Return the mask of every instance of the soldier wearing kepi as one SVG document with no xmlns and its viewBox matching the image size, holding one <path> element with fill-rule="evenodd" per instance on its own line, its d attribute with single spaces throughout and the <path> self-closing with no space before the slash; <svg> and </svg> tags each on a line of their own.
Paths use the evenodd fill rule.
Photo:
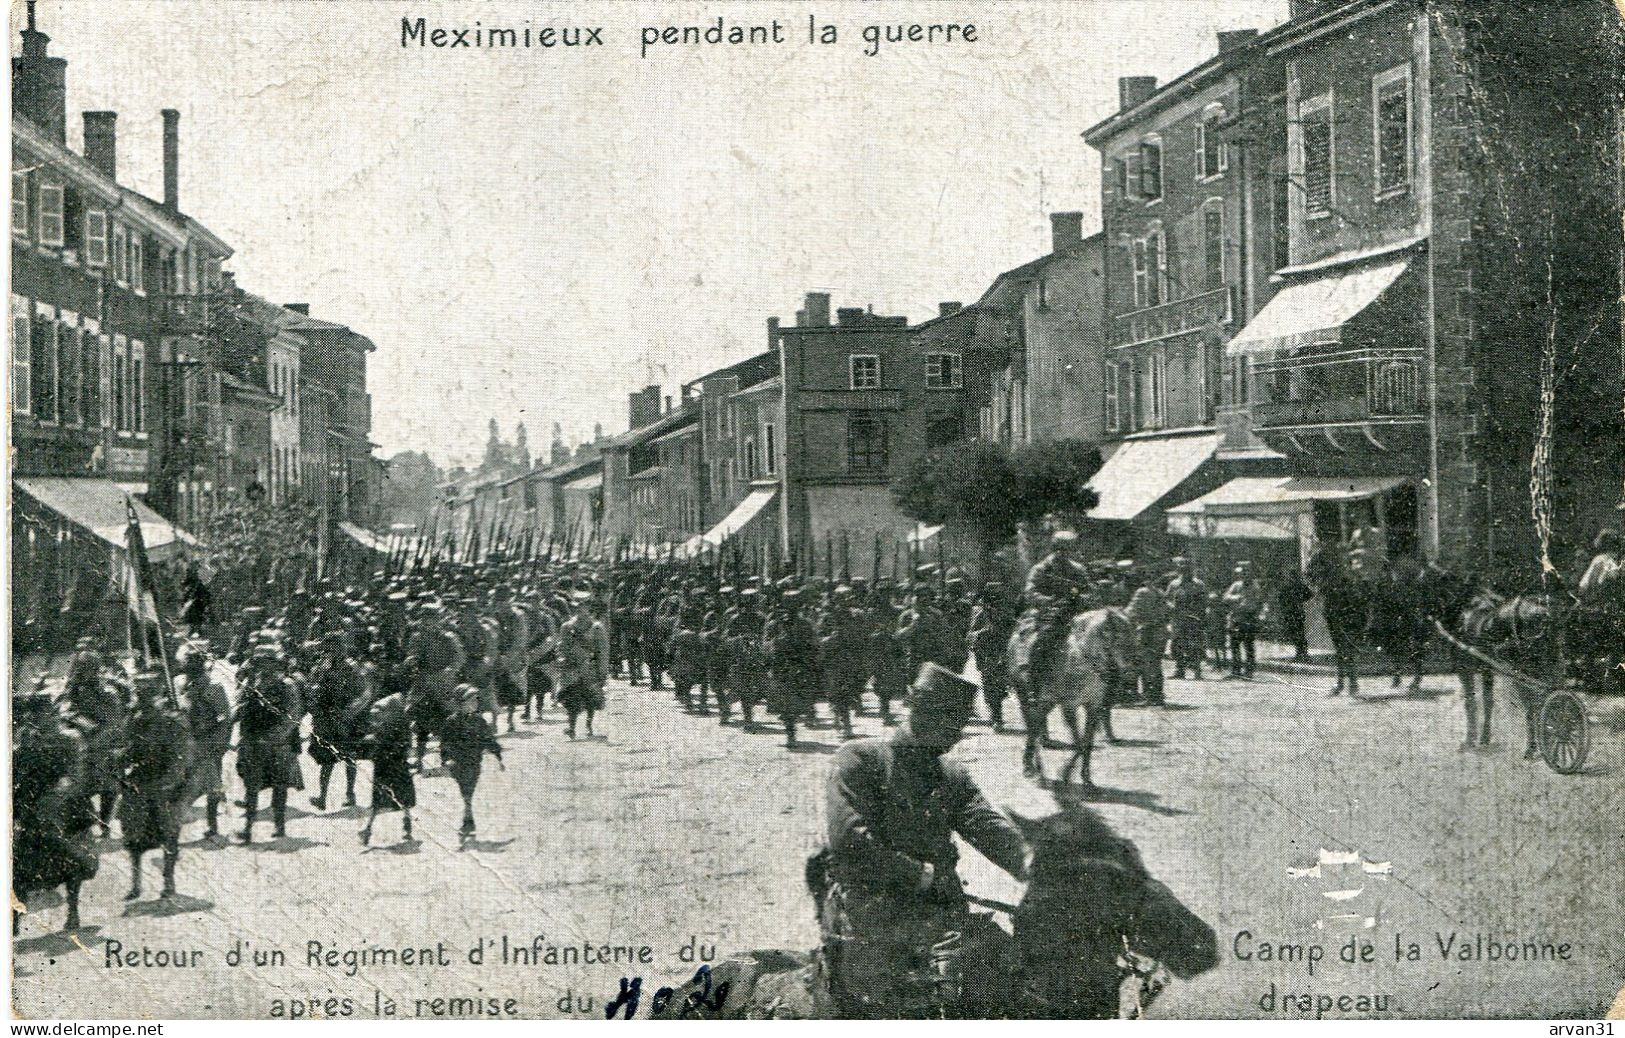
<svg viewBox="0 0 1625 1038">
<path fill-rule="evenodd" d="M 968 645 L 975 658 L 981 676 L 983 699 L 995 732 L 1004 729 L 1003 702 L 1008 691 L 1008 676 L 1006 660 L 1009 642 L 1015 628 L 1017 618 L 1004 585 L 997 581 L 988 581 L 981 590 L 969 622 Z"/>
<path fill-rule="evenodd" d="M 230 747 L 231 727 L 231 706 L 225 691 L 209 676 L 206 657 L 199 646 L 187 645 L 181 661 L 182 672 L 175 680 L 185 708 L 192 737 L 192 752 L 188 775 L 187 803 L 194 802 L 200 795 L 206 798 L 206 839 L 219 837 L 219 812 L 224 799 L 223 758 Z"/>
<path fill-rule="evenodd" d="M 131 884 L 126 901 L 142 896 L 142 859 L 146 851 L 160 847 L 163 857 L 163 897 L 174 896 L 180 832 L 186 803 L 187 775 L 191 752 L 191 739 L 186 717 L 169 699 L 162 674 L 156 671 L 139 672 L 134 678 L 135 702 L 129 724 L 129 750 L 125 762 L 119 816 L 125 847 L 130 856 Z"/>
<path fill-rule="evenodd" d="M 1194 573 L 1193 565 L 1188 558 L 1182 556 L 1173 559 L 1178 574 L 1168 587 L 1166 598 L 1170 613 L 1171 640 L 1176 679 L 1184 679 L 1188 669 L 1193 679 L 1200 680 L 1202 676 L 1203 643 L 1209 589 Z"/>
<path fill-rule="evenodd" d="M 482 756 L 490 752 L 502 768 L 502 749 L 495 736 L 495 732 L 479 711 L 480 694 L 477 689 L 465 684 L 458 687 L 458 709 L 445 723 L 442 735 L 442 755 L 458 787 L 463 803 L 463 814 L 459 835 L 462 840 L 472 839 L 475 833 L 473 799 L 481 773 Z"/>
<path fill-rule="evenodd" d="M 286 836 L 287 789 L 303 787 L 297 759 L 300 723 L 304 712 L 298 689 L 282 672 L 280 652 L 270 644 L 255 646 L 239 679 L 240 695 L 236 719 L 240 734 L 236 769 L 244 784 L 246 809 L 241 841 L 251 843 L 261 790 L 270 789 L 275 837 Z"/>
<path fill-rule="evenodd" d="M 888 740 L 866 739 L 847 744 L 838 752 L 827 788 L 828 850 L 825 854 L 827 886 L 819 907 L 832 986 L 843 1016 L 920 1018 L 944 1016 L 959 1001 L 961 938 L 967 919 L 964 895 L 956 870 L 958 855 L 953 838 L 956 834 L 1018 880 L 1026 878 L 1027 848 L 1019 829 L 985 799 L 963 766 L 942 758 L 958 742 L 970 714 L 977 687 L 936 664 L 926 664 L 911 687 L 906 721 Z"/>
<path fill-rule="evenodd" d="M 1078 537 L 1075 532 L 1061 528 L 1051 536 L 1051 551 L 1029 571 L 1025 587 L 1025 614 L 1022 622 L 1036 626 L 1038 632 L 1031 651 L 1029 670 L 1034 679 L 1047 674 L 1067 633 L 1070 620 L 1079 599 L 1091 585 L 1088 570 L 1071 557 Z"/>
</svg>

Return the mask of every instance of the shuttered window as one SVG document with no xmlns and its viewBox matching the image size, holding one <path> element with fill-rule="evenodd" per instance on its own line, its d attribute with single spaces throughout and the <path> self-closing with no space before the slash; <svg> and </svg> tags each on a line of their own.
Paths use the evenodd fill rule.
<svg viewBox="0 0 1625 1038">
<path fill-rule="evenodd" d="M 1319 219 L 1331 216 L 1335 205 L 1334 138 L 1330 104 L 1326 98 L 1300 105 L 1300 122 L 1306 219 Z"/>
<path fill-rule="evenodd" d="M 64 243 L 64 218 L 65 198 L 63 185 L 58 184 L 42 184 L 39 189 L 39 240 L 41 244 L 61 247 Z"/>
<path fill-rule="evenodd" d="M 103 210 L 87 210 L 84 219 L 84 242 L 86 263 L 90 266 L 105 266 L 108 256 L 107 216 Z"/>
<path fill-rule="evenodd" d="M 12 407 L 15 413 L 31 414 L 30 362 L 32 349 L 31 322 L 26 312 L 18 312 L 15 308 L 12 317 L 13 326 L 12 339 Z"/>
<path fill-rule="evenodd" d="M 1409 66 L 1402 66 L 1375 77 L 1373 81 L 1373 103 L 1375 171 L 1374 178 L 1376 195 L 1380 198 L 1405 193 L 1410 183 L 1411 149 L 1411 107 Z"/>
<path fill-rule="evenodd" d="M 1204 252 L 1204 291 L 1214 291 L 1223 287 L 1225 281 L 1224 258 L 1225 247 L 1224 236 L 1224 212 L 1221 204 L 1210 204 L 1203 212 L 1202 228 Z"/>
</svg>

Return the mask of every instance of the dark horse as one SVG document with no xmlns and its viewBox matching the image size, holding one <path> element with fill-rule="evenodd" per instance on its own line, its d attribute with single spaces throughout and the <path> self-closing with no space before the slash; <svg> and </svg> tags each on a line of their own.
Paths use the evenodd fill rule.
<svg viewBox="0 0 1625 1038">
<path fill-rule="evenodd" d="M 1432 566 L 1421 576 L 1422 600 L 1428 618 L 1438 624 L 1451 640 L 1453 667 L 1462 686 L 1467 717 L 1467 737 L 1463 747 L 1490 744 L 1495 672 L 1473 649 L 1537 681 L 1560 685 L 1564 621 L 1556 609 L 1553 596 L 1545 592 L 1504 598 L 1475 579 Z M 1515 682 L 1514 694 L 1525 715 L 1526 757 L 1537 757 L 1538 713 L 1542 697 Z M 1483 700 L 1480 716 L 1474 683 L 1482 686 Z"/>
<path fill-rule="evenodd" d="M 1212 969 L 1219 961 L 1215 932 L 1147 871 L 1137 848 L 1081 803 L 1038 821 L 1017 818 L 1034 852 L 1028 891 L 1013 911 L 1011 933 L 983 914 L 971 915 L 964 934 L 964 987 L 954 1015 L 967 1019 L 1103 1019 L 1140 1016 L 1172 977 L 1188 979 Z M 754 951 L 728 959 L 657 1002 L 651 1014 L 661 1018 L 796 1019 L 841 1019 L 847 1014 L 820 952 Z M 815 900 L 822 897 L 821 869 L 808 868 Z"/>
</svg>

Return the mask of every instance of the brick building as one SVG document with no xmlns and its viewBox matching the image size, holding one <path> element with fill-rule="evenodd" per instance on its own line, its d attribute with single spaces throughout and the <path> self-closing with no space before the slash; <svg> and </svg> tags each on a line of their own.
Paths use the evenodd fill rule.
<svg viewBox="0 0 1625 1038">
<path fill-rule="evenodd" d="M 1543 422 L 1550 433 L 1552 559 L 1560 567 L 1599 526 L 1618 522 L 1611 510 L 1621 481 L 1619 273 L 1620 23 L 1610 5 L 1581 0 L 1528 11 L 1449 0 L 1295 3 L 1291 20 L 1248 47 L 1246 76 L 1254 85 L 1238 133 L 1253 220 L 1248 241 L 1257 295 L 1267 282 L 1274 293 L 1227 345 L 1231 363 L 1245 374 L 1236 387 L 1257 435 L 1288 460 L 1285 478 L 1232 484 L 1191 508 L 1192 533 L 1219 533 L 1226 522 L 1270 526 L 1302 548 L 1373 528 L 1392 554 L 1414 553 L 1501 574 L 1528 572 L 1538 559 L 1530 472 Z M 1555 405 L 1542 415 L 1543 368 Z"/>
<path fill-rule="evenodd" d="M 1256 31 L 1220 32 L 1215 56 L 1164 86 L 1151 77 L 1131 76 L 1119 80 L 1119 110 L 1083 133 L 1102 158 L 1103 277 L 1102 304 L 1104 351 L 1100 387 L 1100 434 L 1104 464 L 1090 484 L 1102 498 L 1091 514 L 1093 532 L 1116 551 L 1163 555 L 1174 548 L 1166 532 L 1166 511 L 1235 478 L 1280 473 L 1281 459 L 1250 435 L 1246 408 L 1233 405 L 1234 385 L 1226 380 L 1225 345 L 1257 304 L 1248 275 L 1253 261 L 1246 232 L 1248 155 L 1233 142 L 1235 122 L 1257 101 L 1250 92 L 1249 63 L 1257 52 Z"/>
<path fill-rule="evenodd" d="M 976 412 L 964 385 L 963 352 L 918 335 L 904 317 L 882 317 L 857 308 L 841 308 L 831 321 L 827 293 L 809 293 L 794 326 L 780 329 L 784 409 L 783 521 L 786 544 L 790 549 L 826 554 L 832 545 L 845 544 L 853 573 L 870 569 L 877 537 L 885 554 L 914 531 L 915 523 L 895 508 L 889 483 L 908 463 L 929 450 L 967 436 L 974 427 Z"/>
</svg>

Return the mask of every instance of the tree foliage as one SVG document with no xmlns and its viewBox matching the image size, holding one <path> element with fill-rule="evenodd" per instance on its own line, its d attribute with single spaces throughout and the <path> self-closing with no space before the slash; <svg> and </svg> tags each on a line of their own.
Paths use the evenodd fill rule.
<svg viewBox="0 0 1625 1038">
<path fill-rule="evenodd" d="M 924 523 L 961 526 L 989 545 L 1013 538 L 1020 524 L 1034 522 L 1054 512 L 1078 518 L 1098 503 L 1098 495 L 1086 485 L 1102 463 L 1095 446 L 1080 440 L 1058 440 L 1007 449 L 999 444 L 979 441 L 955 444 L 917 457 L 893 482 L 893 496 L 901 512 Z"/>
</svg>

